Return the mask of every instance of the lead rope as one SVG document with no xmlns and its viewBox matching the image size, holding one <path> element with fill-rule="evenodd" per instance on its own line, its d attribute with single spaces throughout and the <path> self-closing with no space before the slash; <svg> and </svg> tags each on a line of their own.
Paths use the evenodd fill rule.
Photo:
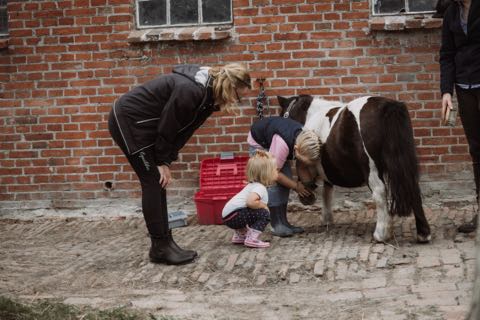
<svg viewBox="0 0 480 320">
<path fill-rule="evenodd" d="M 259 85 L 259 93 L 257 97 L 256 102 L 257 115 L 259 119 L 263 119 L 264 115 L 264 105 L 266 105 L 269 117 L 270 115 L 270 111 L 268 98 L 265 93 L 264 84 L 265 79 L 258 79 Z"/>
</svg>

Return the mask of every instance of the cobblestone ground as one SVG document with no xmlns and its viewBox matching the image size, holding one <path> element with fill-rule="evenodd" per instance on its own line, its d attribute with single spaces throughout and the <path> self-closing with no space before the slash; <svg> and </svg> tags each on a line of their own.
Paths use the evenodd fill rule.
<svg viewBox="0 0 480 320">
<path fill-rule="evenodd" d="M 290 220 L 307 228 L 305 234 L 289 238 L 279 239 L 266 232 L 264 238 L 271 241 L 272 247 L 268 249 L 249 249 L 229 244 L 230 232 L 225 226 L 201 226 L 192 217 L 188 227 L 174 229 L 174 237 L 180 245 L 198 250 L 200 256 L 195 263 L 179 267 L 150 264 L 147 258 L 148 241 L 143 219 L 136 217 L 100 219 L 45 218 L 28 221 L 0 220 L 0 294 L 28 300 L 55 298 L 67 303 L 100 307 L 128 306 L 145 310 L 155 315 L 167 315 L 179 319 L 404 319 L 463 319 L 469 306 L 474 270 L 474 237 L 456 234 L 456 226 L 472 218 L 472 208 L 446 209 L 425 210 L 432 227 L 433 239 L 432 244 L 422 245 L 415 243 L 415 226 L 413 218 L 397 219 L 395 223 L 395 237 L 390 244 L 378 244 L 371 242 L 374 225 L 374 211 L 336 212 L 334 216 L 336 223 L 328 228 L 322 226 L 319 212 L 303 211 L 293 208 Z"/>
</svg>

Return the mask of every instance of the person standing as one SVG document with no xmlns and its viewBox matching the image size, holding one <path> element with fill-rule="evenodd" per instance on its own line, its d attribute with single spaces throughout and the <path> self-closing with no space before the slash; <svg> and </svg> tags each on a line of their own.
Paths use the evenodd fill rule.
<svg viewBox="0 0 480 320">
<path fill-rule="evenodd" d="M 480 165 L 480 0 L 457 0 L 448 7 L 443 18 L 442 39 L 440 54 L 441 88 L 442 98 L 442 121 L 446 124 L 452 105 L 452 97 L 454 89 L 457 95 L 459 113 L 468 143 L 473 166 L 474 179 L 476 188 L 477 206 L 479 201 Z M 478 223 L 478 212 L 471 221 L 460 226 L 457 231 L 467 233 L 476 231 Z"/>
<path fill-rule="evenodd" d="M 196 131 L 214 111 L 225 111 L 231 113 L 235 110 L 239 97 L 252 87 L 249 73 L 245 67 L 239 64 L 229 64 L 223 67 L 201 67 L 197 65 L 186 65 L 176 66 L 171 74 L 162 75 L 135 88 L 120 97 L 114 104 L 109 116 L 108 126 L 112 137 L 124 153 L 139 179 L 142 192 L 142 211 L 151 240 L 149 256 L 151 262 L 176 265 L 192 262 L 197 255 L 195 251 L 182 249 L 174 241 L 168 223 L 166 189 L 171 181 L 170 164 L 177 159 L 179 151 Z"/>
</svg>

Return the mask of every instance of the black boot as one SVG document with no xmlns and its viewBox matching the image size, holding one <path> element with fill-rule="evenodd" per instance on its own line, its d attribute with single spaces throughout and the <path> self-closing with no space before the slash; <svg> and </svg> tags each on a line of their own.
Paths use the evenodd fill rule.
<svg viewBox="0 0 480 320">
<path fill-rule="evenodd" d="M 278 206 L 274 207 L 269 207 L 271 223 L 272 230 L 272 234 L 276 236 L 283 237 L 288 237 L 293 235 L 293 231 L 286 225 L 284 223 L 282 217 L 282 206 Z"/>
<path fill-rule="evenodd" d="M 180 248 L 173 238 L 171 228 L 168 233 L 168 238 L 170 246 L 171 246 L 179 253 L 183 255 L 189 255 L 193 257 L 194 258 L 198 256 L 198 254 L 196 251 L 192 250 L 188 250 Z"/>
<path fill-rule="evenodd" d="M 282 219 L 284 224 L 290 229 L 291 229 L 294 234 L 304 233 L 304 229 L 301 227 L 291 225 L 288 221 L 287 216 L 287 204 L 283 205 L 285 206 L 281 206 L 281 219 Z"/>
<path fill-rule="evenodd" d="M 477 197 L 476 196 L 477 204 L 477 213 L 470 222 L 460 225 L 457 230 L 462 233 L 470 233 L 476 231 L 478 224 L 478 213 L 480 210 L 479 196 L 480 182 L 480 163 L 478 162 L 474 162 L 473 165 L 473 171 Z"/>
<path fill-rule="evenodd" d="M 186 254 L 178 252 L 176 248 L 172 245 L 168 235 L 163 237 L 151 236 L 151 242 L 152 242 L 149 254 L 150 261 L 154 263 L 161 263 L 169 265 L 178 265 L 190 263 L 194 260 L 194 256 L 190 254 Z"/>
<path fill-rule="evenodd" d="M 462 233 L 471 233 L 475 231 L 476 231 L 478 224 L 478 214 L 476 214 L 470 222 L 460 225 L 457 230 Z"/>
</svg>

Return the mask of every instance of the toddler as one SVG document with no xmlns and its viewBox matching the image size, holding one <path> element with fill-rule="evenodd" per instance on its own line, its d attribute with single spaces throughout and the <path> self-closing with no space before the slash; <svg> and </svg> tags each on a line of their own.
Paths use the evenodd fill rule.
<svg viewBox="0 0 480 320">
<path fill-rule="evenodd" d="M 261 241 L 259 237 L 266 227 L 270 220 L 270 213 L 267 205 L 268 201 L 268 196 L 267 187 L 274 183 L 278 176 L 277 165 L 274 157 L 268 152 L 261 150 L 257 150 L 255 154 L 247 161 L 246 172 L 248 183 L 240 192 L 227 202 L 222 212 L 222 219 L 224 224 L 235 230 L 231 242 L 237 244 L 243 244 L 248 247 L 257 248 L 265 248 L 271 245 L 267 242 Z"/>
</svg>

